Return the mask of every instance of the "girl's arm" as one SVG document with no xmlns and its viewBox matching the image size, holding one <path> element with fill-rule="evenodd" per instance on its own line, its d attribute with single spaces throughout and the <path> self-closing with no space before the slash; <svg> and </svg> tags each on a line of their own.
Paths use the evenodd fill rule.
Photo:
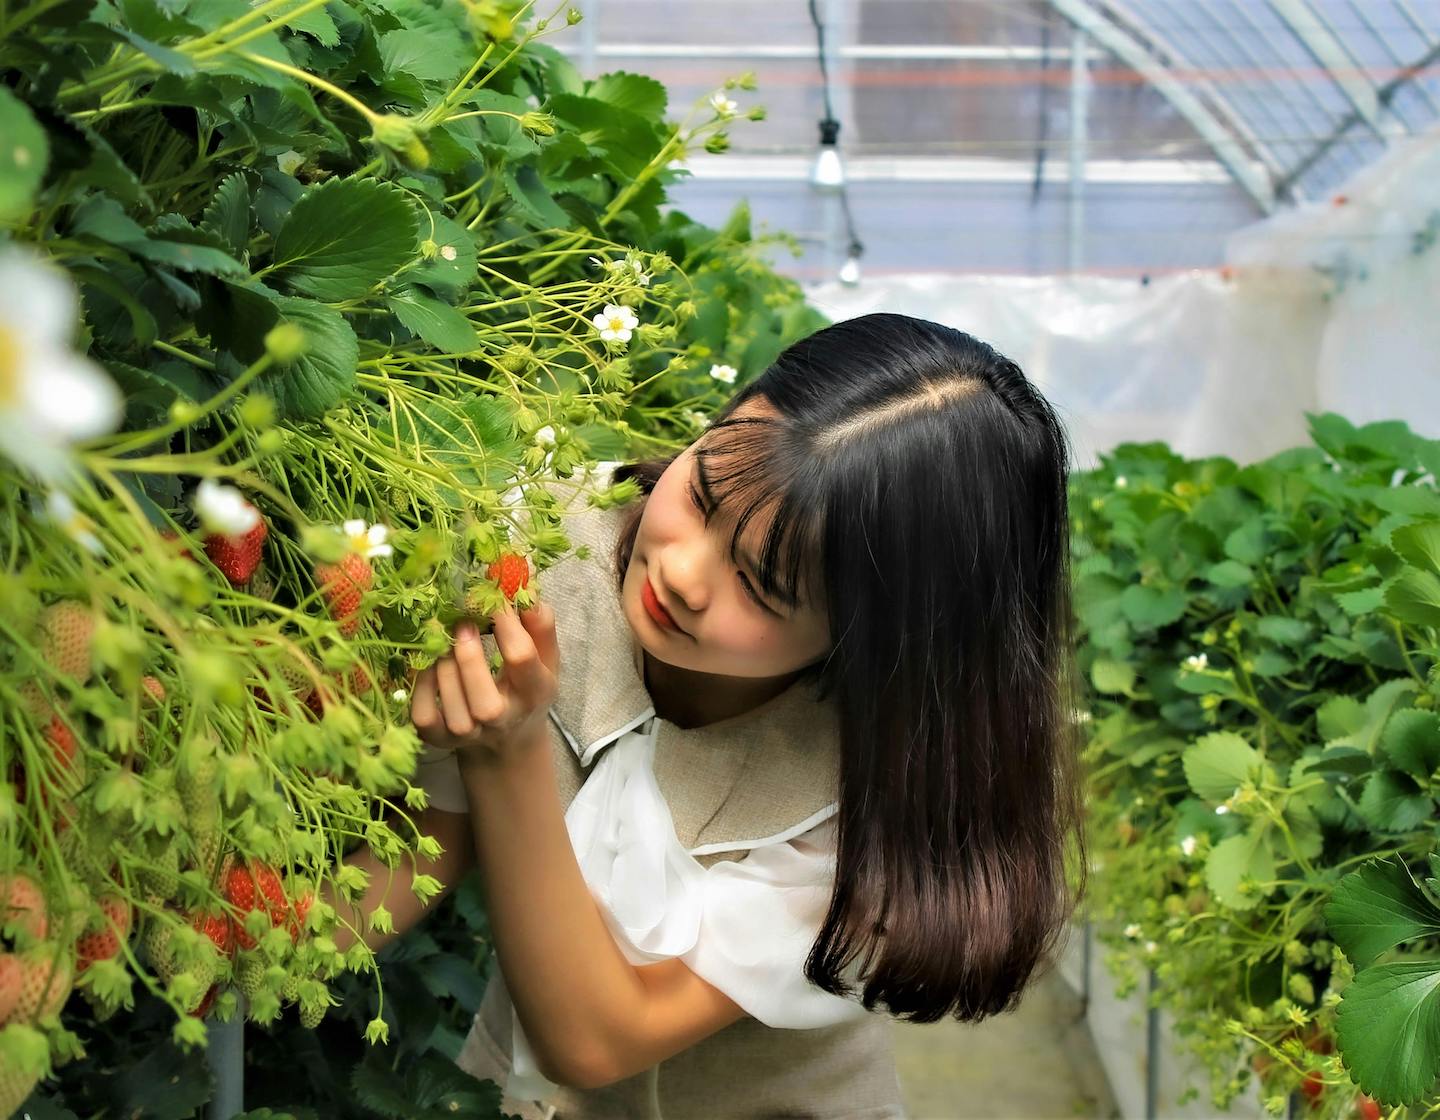
<svg viewBox="0 0 1440 1120">
<path fill-rule="evenodd" d="M 555 1082 L 580 1088 L 598 1088 L 648 1068 L 743 1017 L 743 1009 L 676 959 L 637 968 L 623 956 L 582 876 L 561 811 L 550 744 L 544 732 L 532 741 L 502 756 L 488 757 L 477 751 L 458 755 L 471 810 L 474 851 L 481 867 L 492 934 L 505 983 L 543 1076 Z"/>
<path fill-rule="evenodd" d="M 433 862 L 420 856 L 402 857 L 393 869 L 378 860 L 365 845 L 343 860 L 344 865 L 359 867 L 370 875 L 364 895 L 352 903 L 336 896 L 328 879 L 321 889 L 322 899 L 335 908 L 338 916 L 360 930 L 363 938 L 359 938 L 344 925 L 338 922 L 332 936 L 339 951 L 345 952 L 359 939 L 375 952 L 413 927 L 432 907 L 449 894 L 475 863 L 475 846 L 468 814 L 449 812 L 430 807 L 422 811 L 415 823 L 421 833 L 433 836 L 444 849 Z M 418 863 L 418 873 L 431 875 L 443 884 L 442 892 L 423 903 L 411 889 Z M 368 931 L 369 914 L 382 903 L 391 912 L 394 932 Z"/>
</svg>

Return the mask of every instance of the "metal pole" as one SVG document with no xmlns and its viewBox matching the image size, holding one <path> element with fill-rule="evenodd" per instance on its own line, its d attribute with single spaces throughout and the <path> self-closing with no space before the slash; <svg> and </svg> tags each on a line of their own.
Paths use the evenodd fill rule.
<svg viewBox="0 0 1440 1120">
<path fill-rule="evenodd" d="M 228 1120 L 245 1111 L 243 1101 L 244 1055 L 243 1031 L 248 1005 L 246 997 L 237 991 L 239 999 L 234 1017 L 228 1022 L 221 1022 L 213 1018 L 207 1019 L 208 1037 L 206 1064 L 211 1074 L 214 1091 L 207 1113 L 208 1120 Z"/>
<path fill-rule="evenodd" d="M 1147 1006 L 1145 1116 L 1147 1120 L 1155 1120 L 1158 1116 L 1160 1038 L 1160 1020 L 1158 1006 Z M 1157 991 L 1157 978 L 1153 968 L 1148 971 L 1148 993 L 1152 1000 Z"/>
<path fill-rule="evenodd" d="M 1083 265 L 1085 175 L 1088 150 L 1088 117 L 1090 80 L 1087 62 L 1088 34 L 1078 26 L 1073 29 L 1070 74 L 1069 212 L 1068 269 L 1072 275 L 1079 272 Z"/>
</svg>

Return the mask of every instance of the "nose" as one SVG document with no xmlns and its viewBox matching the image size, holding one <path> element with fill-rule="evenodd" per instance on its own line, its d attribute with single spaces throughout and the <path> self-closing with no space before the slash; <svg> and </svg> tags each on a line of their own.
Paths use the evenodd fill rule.
<svg viewBox="0 0 1440 1120">
<path fill-rule="evenodd" d="M 713 547 L 702 535 L 689 541 L 669 544 L 659 555 L 659 568 L 653 571 L 651 582 L 662 600 L 692 614 L 698 614 L 704 610 L 708 602 L 709 554 Z M 677 617 L 676 621 L 688 629 L 688 618 Z"/>
</svg>

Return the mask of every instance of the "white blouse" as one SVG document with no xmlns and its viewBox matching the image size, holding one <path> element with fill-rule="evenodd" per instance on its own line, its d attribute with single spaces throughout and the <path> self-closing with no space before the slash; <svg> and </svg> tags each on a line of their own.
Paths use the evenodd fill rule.
<svg viewBox="0 0 1440 1120">
<path fill-rule="evenodd" d="M 583 876 L 623 954 L 636 966 L 676 957 L 764 1025 L 780 1028 L 818 1028 L 869 1015 L 859 1000 L 827 993 L 804 978 L 804 963 L 827 912 L 835 868 L 836 841 L 834 811 L 819 824 L 791 838 L 754 848 L 742 860 L 721 860 L 706 868 L 682 847 L 653 771 L 657 717 L 653 716 L 616 739 L 600 756 L 564 816 Z M 427 749 L 415 777 L 437 808 L 461 812 L 469 810 L 452 753 Z M 513 1006 L 513 1070 L 504 1091 L 518 1100 L 544 1099 L 558 1087 L 541 1075 Z M 497 969 L 491 983 L 504 981 Z"/>
</svg>

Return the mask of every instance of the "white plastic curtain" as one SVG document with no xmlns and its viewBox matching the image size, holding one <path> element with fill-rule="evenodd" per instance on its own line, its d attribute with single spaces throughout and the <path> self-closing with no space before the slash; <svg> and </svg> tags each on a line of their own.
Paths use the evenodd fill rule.
<svg viewBox="0 0 1440 1120">
<path fill-rule="evenodd" d="M 854 289 L 832 281 L 807 289 L 811 303 L 835 321 L 875 311 L 896 311 L 961 328 L 991 343 L 1019 363 L 1057 408 L 1071 438 L 1077 470 L 1094 465 L 1098 454 L 1124 441 L 1162 440 L 1186 456 L 1223 454 L 1244 463 L 1308 441 L 1305 412 L 1336 411 L 1357 424 L 1399 417 L 1424 436 L 1440 437 L 1440 148 L 1440 128 L 1399 142 L 1331 197 L 1279 213 L 1231 235 L 1226 246 L 1227 267 L 1157 276 L 1148 282 L 1083 275 L 1033 277 L 925 274 L 866 278 Z"/>
</svg>

